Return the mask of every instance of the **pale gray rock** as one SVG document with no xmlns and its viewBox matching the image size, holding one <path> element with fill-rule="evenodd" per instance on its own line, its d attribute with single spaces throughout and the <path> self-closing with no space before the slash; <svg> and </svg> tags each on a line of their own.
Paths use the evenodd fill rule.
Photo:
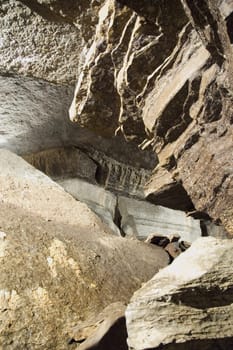
<svg viewBox="0 0 233 350">
<path fill-rule="evenodd" d="M 0 147 L 9 149 L 17 153 L 22 154 L 34 152 L 44 149 L 62 146 L 67 140 L 70 124 L 68 117 L 67 111 L 72 93 L 72 87 L 51 84 L 42 80 L 36 80 L 31 78 L 16 76 L 0 76 L 0 82 L 1 86 L 0 97 Z"/>
<path fill-rule="evenodd" d="M 161 235 L 179 234 L 182 239 L 192 242 L 196 239 L 201 236 L 200 221 L 186 216 L 184 212 L 174 210 L 148 203 L 144 201 L 140 201 L 124 197 L 119 197 L 118 204 L 119 210 L 121 217 L 121 227 L 123 232 L 128 236 L 136 237 L 145 240 L 149 234 L 155 233 Z"/>
<path fill-rule="evenodd" d="M 231 236 L 222 225 L 218 225 L 213 223 L 214 222 L 209 221 L 205 221 L 204 223 L 206 232 L 206 235 L 216 237 L 214 238 L 229 239 L 231 238 Z"/>
<path fill-rule="evenodd" d="M 30 9 L 19 1 L 15 0 L 3 0 L 0 5 L 0 26 L 1 30 L 0 39 L 1 56 L 0 65 L 0 73 L 16 73 L 21 75 L 34 77 L 40 79 L 44 79 L 51 82 L 70 85 L 75 83 L 78 73 L 77 62 L 79 61 L 82 50 L 75 50 L 78 44 L 80 48 L 83 46 L 81 33 L 74 25 L 56 17 L 49 8 L 42 13 L 38 14 L 34 8 Z"/>
<path fill-rule="evenodd" d="M 64 350 L 68 348 L 74 349 L 74 344 L 67 345 L 70 339 L 70 333 L 75 326 L 94 315 L 98 315 L 107 305 L 118 301 L 127 302 L 135 290 L 139 288 L 141 284 L 150 278 L 161 268 L 168 264 L 168 255 L 158 247 L 148 246 L 138 241 L 130 242 L 120 237 L 116 237 L 86 205 L 76 200 L 61 187 L 45 175 L 34 168 L 17 155 L 5 150 L 0 150 L 0 261 L 0 341 L 1 347 L 5 350 L 27 349 Z"/>
<path fill-rule="evenodd" d="M 94 185 L 76 178 L 72 179 L 57 180 L 59 184 L 65 189 L 65 191 L 69 193 L 75 198 L 82 202 L 86 203 L 90 209 L 92 209 L 111 229 L 114 232 L 118 235 L 120 235 L 120 230 L 114 222 L 116 210 L 117 201 L 117 197 L 115 195 L 101 187 Z"/>
<path fill-rule="evenodd" d="M 220 342 L 221 349 L 228 350 L 233 344 L 232 311 L 233 311 L 232 296 L 233 283 L 231 270 L 233 242 L 209 237 L 196 240 L 189 249 L 178 257 L 172 264 L 158 273 L 138 291 L 134 295 L 126 311 L 129 348 L 137 350 L 152 349 L 182 350 L 187 349 L 197 350 L 202 349 L 217 349 Z"/>
</svg>

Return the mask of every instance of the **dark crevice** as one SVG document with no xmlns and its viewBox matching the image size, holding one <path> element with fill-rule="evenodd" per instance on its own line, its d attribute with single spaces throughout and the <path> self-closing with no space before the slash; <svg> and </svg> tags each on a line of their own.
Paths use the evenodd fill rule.
<svg viewBox="0 0 233 350">
<path fill-rule="evenodd" d="M 68 340 L 68 345 L 79 344 L 83 343 L 86 339 L 85 338 L 80 340 L 76 340 L 73 338 L 72 338 Z"/>
<path fill-rule="evenodd" d="M 170 344 L 165 345 L 161 345 L 158 347 L 145 350 L 199 350 L 232 350 L 233 348 L 233 337 L 224 337 L 226 338 L 214 339 L 205 339 L 191 340 L 181 343 L 176 343 L 174 342 Z"/>
<path fill-rule="evenodd" d="M 191 211 L 195 210 L 194 206 L 189 196 L 183 186 L 179 183 L 176 183 L 165 186 L 159 191 L 155 193 L 151 194 L 147 197 L 147 200 L 153 204 L 158 205 L 160 205 L 171 209 L 178 210 L 187 211 Z"/>
<path fill-rule="evenodd" d="M 233 44 L 233 11 L 226 19 L 226 23 L 228 35 L 231 43 Z"/>
<path fill-rule="evenodd" d="M 68 17 L 64 16 L 64 17 L 55 12 L 50 9 L 50 7 L 44 4 L 41 4 L 36 1 L 38 0 L 21 0 L 19 1 L 28 7 L 33 11 L 40 15 L 40 16 L 46 20 L 51 22 L 66 23 L 73 25 L 73 24 L 72 20 Z"/>
<path fill-rule="evenodd" d="M 204 43 L 205 45 L 218 65 L 221 66 L 224 60 L 224 51 L 221 40 L 219 36 L 218 24 L 210 11 L 206 0 L 185 0 L 191 12 L 194 24 L 202 39 L 203 39 L 203 34 L 205 38 Z M 210 24 L 211 28 L 210 39 L 206 37 L 205 30 Z M 201 29 L 198 31 L 198 27 Z"/>
<path fill-rule="evenodd" d="M 178 305 L 182 304 L 186 306 L 202 310 L 205 310 L 211 308 L 215 308 L 227 306 L 233 303 L 233 286 L 228 285 L 228 287 L 225 291 L 217 285 L 208 287 L 208 289 L 202 286 L 202 282 L 200 280 L 200 285 L 195 286 L 195 288 L 189 288 L 185 287 L 180 289 L 176 293 L 171 296 L 171 302 Z M 219 286 L 225 281 L 219 281 Z"/>
<path fill-rule="evenodd" d="M 122 217 L 119 209 L 118 202 L 118 197 L 116 197 L 117 202 L 116 203 L 115 211 L 113 221 L 116 226 L 117 226 L 120 231 L 120 232 L 123 237 L 125 236 L 125 232 L 123 231 L 121 227 Z"/>
<path fill-rule="evenodd" d="M 202 219 L 200 222 L 201 231 L 202 233 L 202 237 L 206 237 L 209 236 L 208 233 L 208 231 L 205 223 Z"/>
<path fill-rule="evenodd" d="M 224 174 L 223 178 L 221 180 L 220 184 L 218 184 L 215 188 L 214 186 L 213 193 L 215 197 L 221 190 L 222 190 L 224 182 L 226 181 L 230 174 Z"/>
</svg>

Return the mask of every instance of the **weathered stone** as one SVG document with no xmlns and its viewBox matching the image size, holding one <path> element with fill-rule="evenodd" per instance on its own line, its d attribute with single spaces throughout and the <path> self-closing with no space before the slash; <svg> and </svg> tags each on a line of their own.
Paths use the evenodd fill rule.
<svg viewBox="0 0 233 350">
<path fill-rule="evenodd" d="M 20 154 L 35 152 L 45 149 L 62 146 L 67 140 L 70 123 L 69 124 L 67 111 L 72 93 L 72 88 L 65 86 L 51 84 L 42 80 L 36 80 L 31 78 L 16 76 L 0 76 L 1 89 L 0 94 L 0 147 L 9 149 Z"/>
<path fill-rule="evenodd" d="M 119 197 L 118 201 L 118 205 L 121 218 L 121 227 L 126 236 L 134 236 L 139 238 L 145 240 L 149 234 L 153 234 L 155 232 L 160 235 L 166 235 L 179 234 L 181 238 L 191 242 L 201 236 L 200 221 L 186 216 L 184 212 L 177 211 L 159 206 L 156 206 L 145 202 L 123 197 Z"/>
<path fill-rule="evenodd" d="M 95 177 L 97 168 L 97 164 L 93 160 L 89 158 L 87 154 L 78 149 L 74 147 L 65 147 L 63 148 L 50 149 L 45 151 L 27 155 L 26 154 L 23 158 L 29 163 L 37 169 L 38 169 L 54 180 L 64 179 L 71 178 L 71 179 L 76 178 L 84 179 L 92 183 L 96 183 Z"/>
<path fill-rule="evenodd" d="M 51 10 L 45 11 L 39 15 L 34 10 L 34 8 L 30 9 L 19 1 L 5 0 L 1 2 L 0 23 L 1 29 L 1 50 L 0 73 L 15 73 L 43 79 L 62 84 L 74 84 L 78 74 L 77 63 L 77 55 L 80 59 L 79 53 L 83 50 L 77 51 L 76 44 L 82 46 L 82 37 L 75 26 L 65 21 L 57 21 L 56 17 Z M 32 4 L 37 1 L 27 1 Z"/>
<path fill-rule="evenodd" d="M 0 150 L 0 228 L 1 232 L 0 237 L 0 310 L 0 344 L 5 350 L 22 349 L 49 349 L 64 350 L 68 347 L 72 349 L 76 344 L 68 344 L 73 327 L 88 318 L 101 312 L 106 306 L 119 300 L 124 303 L 128 301 L 133 291 L 160 269 L 168 264 L 168 257 L 162 248 L 150 246 L 137 241 L 129 241 L 111 234 L 110 230 L 101 221 L 86 205 L 76 200 L 50 179 L 27 163 L 21 158 L 8 151 Z"/>
<path fill-rule="evenodd" d="M 81 345 L 77 347 L 80 350 L 94 349 L 105 350 L 113 349 L 114 350 L 128 350 L 127 341 L 127 333 L 126 328 L 125 313 L 126 305 L 118 302 L 110 305 L 103 310 L 98 316 L 88 320 L 81 327 L 76 326 L 71 335 L 72 336 L 70 342 L 80 343 Z"/>
<path fill-rule="evenodd" d="M 221 344 L 221 349 L 229 349 L 233 344 L 232 311 L 232 291 L 233 283 L 231 270 L 233 242 L 207 237 L 198 239 L 187 251 L 182 254 L 168 267 L 162 270 L 140 289 L 134 295 L 126 311 L 126 315 L 128 335 L 128 343 L 131 349 L 143 350 L 148 349 L 160 349 L 173 350 L 190 349 L 194 350 L 203 349 L 218 349 L 218 345 Z"/>
<path fill-rule="evenodd" d="M 96 151 L 90 153 L 91 158 L 95 160 L 98 165 L 98 169 L 96 179 L 99 184 L 103 186 L 108 190 L 116 192 L 123 195 L 128 195 L 143 199 L 145 198 L 144 191 L 144 187 L 150 176 L 151 170 L 142 166 L 139 167 L 135 161 L 133 166 L 130 164 L 120 162 L 111 158 L 107 156 L 101 152 Z"/>
<path fill-rule="evenodd" d="M 191 245 L 190 242 L 185 241 L 181 241 L 180 243 L 179 241 L 179 246 L 182 252 L 188 249 L 188 247 L 189 249 Z"/>
<path fill-rule="evenodd" d="M 137 139 L 143 149 L 150 145 L 158 153 L 159 163 L 155 175 L 168 171 L 166 178 L 162 177 L 160 183 L 151 181 L 145 192 L 154 203 L 187 210 L 195 208 L 201 212 L 208 212 L 212 218 L 221 220 L 229 232 L 231 232 L 232 194 L 232 126 L 231 120 L 232 110 L 231 83 L 232 51 L 230 25 L 232 7 L 226 2 L 197 1 L 194 3 L 184 0 L 186 13 L 194 27 L 193 29 L 178 2 L 159 1 L 148 7 L 143 0 L 136 5 L 129 1 L 122 2 L 130 7 L 118 7 L 115 1 L 105 1 L 99 15 L 99 22 L 87 62 L 78 83 L 71 113 L 81 124 L 101 132 L 112 134 L 118 122 L 119 126 L 117 131 L 121 130 L 127 139 Z M 107 90 L 112 93 L 112 98 L 105 100 L 106 94 L 97 95 L 104 74 L 110 74 Z M 106 106 L 104 124 L 101 130 L 98 105 Z M 104 44 L 99 51 L 97 43 L 102 37 Z M 175 7 L 179 15 L 174 17 Z M 121 17 L 122 30 L 118 25 Z M 169 14 L 173 10 L 173 20 Z M 131 6 L 137 14 L 130 11 Z M 139 69 L 143 64 L 144 70 Z"/>
<path fill-rule="evenodd" d="M 172 260 L 179 256 L 182 252 L 178 242 L 174 242 L 172 243 L 173 242 L 169 243 L 165 248 L 165 251 L 167 251 Z"/>
</svg>

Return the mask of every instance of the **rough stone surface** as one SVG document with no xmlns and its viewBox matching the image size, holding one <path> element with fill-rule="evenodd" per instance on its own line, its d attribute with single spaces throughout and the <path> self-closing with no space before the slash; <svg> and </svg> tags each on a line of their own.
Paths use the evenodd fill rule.
<svg viewBox="0 0 233 350">
<path fill-rule="evenodd" d="M 74 344 L 68 345 L 71 330 L 78 324 L 88 318 L 99 313 L 108 305 L 118 301 L 127 302 L 134 291 L 144 282 L 160 269 L 168 264 L 168 255 L 158 247 L 150 247 L 138 241 L 131 242 L 114 236 L 111 232 L 86 205 L 77 201 L 64 191 L 60 186 L 28 164 L 21 158 L 8 151 L 0 150 L 0 184 L 1 188 L 0 201 L 0 291 L 0 320 L 1 324 L 0 333 L 0 343 L 3 350 L 30 349 L 73 349 L 78 345 Z"/>
<path fill-rule="evenodd" d="M 77 45 L 82 46 L 82 35 L 72 23 L 62 20 L 62 16 L 58 16 L 50 9 L 44 9 L 39 15 L 34 6 L 37 1 L 25 1 L 25 3 L 32 4 L 31 8 L 24 5 L 23 2 L 15 0 L 1 0 L 0 25 L 1 29 L 0 42 L 1 53 L 0 68 L 0 73 L 15 73 L 45 79 L 45 80 L 62 84 L 74 84 L 78 74 L 77 60 L 80 60 L 80 54 L 82 50 L 76 50 Z"/>
<path fill-rule="evenodd" d="M 207 212 L 214 220 L 221 220 L 227 230 L 232 232 L 232 122 L 232 33 L 231 29 L 232 8 L 227 1 L 182 1 L 183 8 L 180 1 L 158 1 L 148 6 L 145 1 L 139 1 L 137 6 L 131 1 L 121 1 L 122 7 L 116 1 L 105 0 L 99 13 L 99 20 L 94 38 L 77 84 L 75 95 L 70 111 L 71 119 L 103 135 L 112 135 L 121 131 L 128 140 L 137 140 L 141 148 L 151 147 L 158 153 L 159 163 L 146 189 L 148 195 L 155 199 L 157 204 L 164 204 L 186 210 L 194 208 L 201 212 Z M 159 187 L 153 176 L 162 178 Z M 160 176 L 167 172 L 165 179 Z"/>
<path fill-rule="evenodd" d="M 145 1 L 118 0 L 69 2 L 58 0 L 45 1 L 27 0 L 18 1 L 4 0 L 1 4 L 1 79 L 4 85 L 1 107 L 1 145 L 22 154 L 68 144 L 82 146 L 94 155 L 93 147 L 111 159 L 112 164 L 116 160 L 133 167 L 125 173 L 135 175 L 122 184 L 124 192 L 128 186 L 136 196 L 143 194 L 156 204 L 187 211 L 207 212 L 212 219 L 222 222 L 228 232 L 232 232 L 232 116 L 232 77 L 232 6 L 229 0 L 157 1 L 149 4 Z M 72 106 L 70 110 L 71 119 L 78 122 L 79 127 L 72 129 L 68 122 L 64 122 L 69 99 L 76 79 L 78 80 Z M 100 181 L 105 181 L 104 176 L 110 169 L 109 162 L 100 173 Z M 24 81 L 22 75 L 32 78 L 48 80 L 50 84 L 39 81 Z M 113 169 L 122 179 L 124 174 L 115 163 Z M 131 188 L 136 181 L 142 182 L 139 191 Z M 159 165 L 150 173 L 157 161 L 154 151 L 158 156 Z M 133 144 L 125 143 L 120 133 Z M 91 130 L 100 135 L 110 139 L 92 135 Z M 45 134 L 43 145 L 41 141 L 42 129 Z M 27 96 L 27 101 L 21 98 L 22 94 Z M 90 129 L 80 131 L 80 126 Z M 102 164 L 106 163 L 106 157 L 102 158 Z M 29 146 L 28 138 L 34 142 Z M 143 151 L 137 151 L 138 144 Z M 108 186 L 111 190 L 113 180 Z M 9 94 L 3 94 L 5 89 Z"/>
<path fill-rule="evenodd" d="M 42 80 L 36 80 L 31 78 L 16 76 L 6 76 L 0 75 L 1 90 L 0 93 L 0 147 L 9 149 L 20 154 L 35 152 L 43 149 L 61 146 L 67 142 L 69 126 L 70 124 L 68 118 L 67 111 L 70 99 L 72 95 L 72 88 L 60 85 L 50 84 Z"/>
<path fill-rule="evenodd" d="M 200 235 L 199 219 L 203 233 L 225 238 L 233 234 L 233 8 L 232 0 L 103 0 L 1 0 L 0 8 L 0 148 L 7 148 L 19 154 L 60 183 L 77 198 L 84 200 L 117 231 L 116 225 L 128 236 L 146 237 L 149 233 L 168 234 L 179 232 L 183 239 L 190 241 Z M 168 261 L 168 256 L 158 248 L 113 236 L 110 229 L 84 204 L 77 201 L 51 180 L 12 154 L 1 150 L 0 155 L 0 289 L 1 324 L 0 331 L 0 346 L 4 349 L 58 349 L 75 348 L 78 344 L 70 342 L 70 329 L 90 316 L 95 317 L 106 305 L 119 300 L 127 301 L 131 293 Z M 155 279 L 162 288 L 151 297 L 151 282 L 141 291 L 146 294 L 140 300 L 139 321 L 145 310 L 144 326 L 137 329 L 137 322 L 130 324 L 137 335 L 128 337 L 134 348 L 162 347 L 167 350 L 207 350 L 232 349 L 231 290 L 230 253 L 231 243 L 210 240 L 195 245 L 184 254 L 189 260 L 179 256 L 168 272 L 160 273 Z M 119 195 L 147 199 L 157 205 L 186 211 L 187 215 L 127 198 L 115 198 Z M 102 343 L 97 336 L 91 343 L 85 343 L 84 347 L 109 347 L 108 342 Z M 154 321 L 162 328 L 153 333 Z M 204 264 L 201 271 L 192 268 Z M 75 124 L 68 120 L 69 106 L 71 119 Z"/>
<path fill-rule="evenodd" d="M 148 349 L 160 349 L 173 350 L 190 349 L 194 350 L 203 349 L 223 349 L 230 349 L 233 344 L 232 311 L 232 291 L 233 283 L 231 270 L 232 262 L 232 251 L 233 245 L 232 241 L 220 240 L 210 237 L 197 239 L 187 251 L 182 254 L 168 267 L 162 270 L 140 289 L 134 295 L 126 311 L 126 315 L 128 335 L 128 343 L 131 349 L 143 350 Z"/>
<path fill-rule="evenodd" d="M 96 183 L 95 176 L 96 176 L 97 164 L 85 153 L 75 147 L 65 147 L 63 148 L 57 148 L 26 155 L 23 158 L 29 163 L 37 169 L 41 171 L 54 180 L 64 179 L 71 178 L 71 179 L 76 178 L 82 179 L 90 182 L 91 183 Z"/>
</svg>

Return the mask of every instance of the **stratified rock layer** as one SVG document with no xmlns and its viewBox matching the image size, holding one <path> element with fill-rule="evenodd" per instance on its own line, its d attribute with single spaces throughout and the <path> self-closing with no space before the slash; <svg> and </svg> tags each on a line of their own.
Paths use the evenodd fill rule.
<svg viewBox="0 0 233 350">
<path fill-rule="evenodd" d="M 135 289 L 139 288 L 141 283 L 149 278 L 161 268 L 168 264 L 168 255 L 161 248 L 151 247 L 136 241 L 131 242 L 115 236 L 85 204 L 77 201 L 49 178 L 32 167 L 21 158 L 8 151 L 0 150 L 0 184 L 1 188 L 0 199 L 0 311 L 0 344 L 4 350 L 29 349 L 53 349 L 59 350 L 76 347 L 75 343 L 68 346 L 71 331 L 76 324 L 80 324 L 86 317 L 97 314 L 110 303 L 118 301 L 127 302 Z"/>
<path fill-rule="evenodd" d="M 119 213 L 121 217 L 121 229 L 127 236 L 136 237 L 142 240 L 147 238 L 149 234 L 155 234 L 166 235 L 179 234 L 182 239 L 192 242 L 202 235 L 200 225 L 200 221 L 186 216 L 184 212 L 174 210 L 159 206 L 152 205 L 152 204 L 124 197 L 118 197 L 118 203 Z"/>
<path fill-rule="evenodd" d="M 77 83 L 75 95 L 70 111 L 71 119 L 101 134 L 111 136 L 121 131 L 128 140 L 137 140 L 143 150 L 152 146 L 158 155 L 159 163 L 145 189 L 147 195 L 157 203 L 186 210 L 196 210 L 207 213 L 213 218 L 221 221 L 229 232 L 233 233 L 232 224 L 232 142 L 233 138 L 232 123 L 232 33 L 230 26 L 233 8 L 228 1 L 182 1 L 183 8 L 180 1 L 159 1 L 149 5 L 144 1 L 120 1 L 121 7 L 116 1 L 106 0 L 101 7 L 96 32 Z"/>
<path fill-rule="evenodd" d="M 232 324 L 233 298 L 232 294 L 233 282 L 231 270 L 232 262 L 232 254 L 233 242 L 209 238 L 201 238 L 192 244 L 191 248 L 182 254 L 168 267 L 162 270 L 150 281 L 135 293 L 126 311 L 128 338 L 128 343 L 131 349 L 137 350 L 154 349 L 178 350 L 189 349 L 195 350 L 202 349 L 216 349 L 220 348 L 226 350 L 230 349 L 233 344 L 233 329 Z"/>
</svg>

